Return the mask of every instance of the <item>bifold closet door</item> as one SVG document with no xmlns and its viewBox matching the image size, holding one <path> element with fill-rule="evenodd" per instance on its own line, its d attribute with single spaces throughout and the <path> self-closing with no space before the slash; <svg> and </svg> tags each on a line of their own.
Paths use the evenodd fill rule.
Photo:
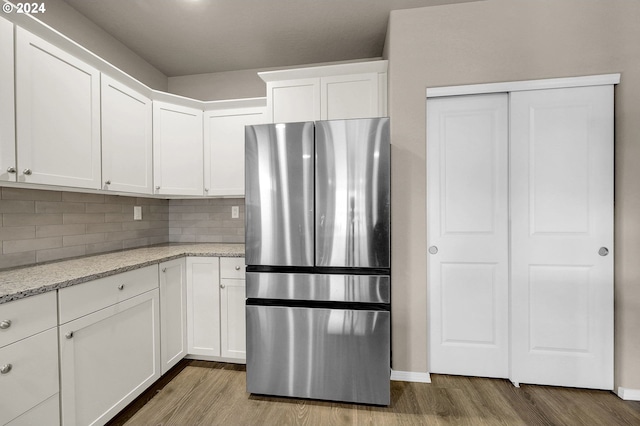
<svg viewBox="0 0 640 426">
<path fill-rule="evenodd" d="M 512 380 L 516 382 L 604 389 L 613 389 L 613 86 L 590 87 L 514 92 L 510 96 L 511 134 L 510 154 L 512 336 Z"/>
<path fill-rule="evenodd" d="M 509 373 L 508 323 L 508 94 L 490 94 L 427 99 L 428 225 L 429 335 L 430 372 L 437 373 L 507 378 Z"/>
</svg>

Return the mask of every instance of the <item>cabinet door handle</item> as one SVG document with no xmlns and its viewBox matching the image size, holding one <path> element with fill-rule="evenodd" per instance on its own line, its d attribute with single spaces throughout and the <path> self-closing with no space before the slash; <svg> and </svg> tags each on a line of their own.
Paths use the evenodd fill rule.
<svg viewBox="0 0 640 426">
<path fill-rule="evenodd" d="M 1 367 L 0 368 L 0 374 L 8 374 L 12 369 L 12 364 L 6 364 Z"/>
<path fill-rule="evenodd" d="M 12 166 L 11 166 L 7 168 L 7 172 L 11 174 L 17 173 L 16 172 L 16 168 Z"/>
<path fill-rule="evenodd" d="M 0 329 L 7 329 L 11 326 L 12 322 L 12 321 L 7 319 L 0 322 Z"/>
<path fill-rule="evenodd" d="M 162 268 L 162 272 L 165 273 L 166 273 L 166 268 Z"/>
<path fill-rule="evenodd" d="M 120 284 L 118 287 L 118 290 L 123 290 L 124 288 L 124 284 Z"/>
<path fill-rule="evenodd" d="M 106 180 L 105 183 L 105 185 L 110 185 L 111 184 L 111 180 Z"/>
<path fill-rule="evenodd" d="M 158 190 L 160 189 L 160 186 L 156 186 L 155 189 Z"/>
<path fill-rule="evenodd" d="M 72 331 L 70 331 L 65 334 L 65 336 L 68 340 L 69 339 L 73 338 L 74 332 Z"/>
<path fill-rule="evenodd" d="M 608 248 L 604 247 L 601 247 L 598 252 L 599 255 L 602 256 L 606 256 L 610 253 L 609 252 Z"/>
<path fill-rule="evenodd" d="M 24 175 L 30 175 L 32 174 L 32 170 L 28 168 L 26 169 L 24 169 L 23 172 Z"/>
<path fill-rule="evenodd" d="M 438 253 L 438 247 L 436 246 L 430 246 L 428 250 L 429 253 L 434 255 Z"/>
<path fill-rule="evenodd" d="M 221 289 L 224 289 L 225 287 L 224 283 L 223 285 L 222 283 L 220 286 Z"/>
<path fill-rule="evenodd" d="M 235 266 L 235 270 L 238 271 L 241 269 L 240 266 Z"/>
</svg>

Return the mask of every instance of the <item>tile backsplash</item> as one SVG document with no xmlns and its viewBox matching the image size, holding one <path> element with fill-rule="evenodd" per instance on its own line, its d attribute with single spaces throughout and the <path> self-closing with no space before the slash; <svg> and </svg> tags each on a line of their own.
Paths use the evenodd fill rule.
<svg viewBox="0 0 640 426">
<path fill-rule="evenodd" d="M 0 269 L 87 255 L 170 242 L 182 243 L 199 242 L 244 243 L 244 198 L 212 199 L 191 199 L 169 200 L 123 196 L 1 187 L 0 192 Z M 133 206 L 142 206 L 142 221 L 133 221 Z M 239 206 L 239 218 L 232 218 L 232 206 Z"/>
<path fill-rule="evenodd" d="M 197 242 L 236 243 L 244 243 L 244 198 L 226 198 L 224 199 L 185 199 L 169 201 L 169 241 L 182 243 Z M 232 206 L 239 206 L 239 218 L 232 218 Z"/>
</svg>

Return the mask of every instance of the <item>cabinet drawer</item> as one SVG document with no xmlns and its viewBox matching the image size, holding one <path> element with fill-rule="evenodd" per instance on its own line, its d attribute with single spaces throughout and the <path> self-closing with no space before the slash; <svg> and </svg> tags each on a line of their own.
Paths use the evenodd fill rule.
<svg viewBox="0 0 640 426">
<path fill-rule="evenodd" d="M 0 367 L 7 372 L 0 374 L 0 394 L 2 398 L 0 413 L 0 424 L 5 424 L 59 392 L 58 379 L 58 360 L 57 329 L 53 328 L 0 349 Z"/>
<path fill-rule="evenodd" d="M 238 258 L 234 257 L 220 257 L 220 278 L 245 279 L 245 257 Z"/>
<path fill-rule="evenodd" d="M 60 325 L 90 313 L 112 305 L 158 287 L 158 265 L 152 265 L 147 267 L 99 279 L 59 290 Z"/>
<path fill-rule="evenodd" d="M 26 426 L 41 425 L 56 426 L 60 424 L 59 393 L 57 393 L 30 410 L 11 421 L 5 426 Z"/>
<path fill-rule="evenodd" d="M 0 305 L 0 347 L 2 347 L 56 326 L 57 324 L 57 313 L 56 292 L 52 291 L 40 295 L 34 296 Z"/>
</svg>

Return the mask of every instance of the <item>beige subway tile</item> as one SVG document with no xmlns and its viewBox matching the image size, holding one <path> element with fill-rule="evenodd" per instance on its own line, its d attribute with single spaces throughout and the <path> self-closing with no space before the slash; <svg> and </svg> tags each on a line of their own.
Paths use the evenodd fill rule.
<svg viewBox="0 0 640 426">
<path fill-rule="evenodd" d="M 133 219 L 132 215 L 121 213 L 106 213 L 104 214 L 105 222 L 125 222 L 130 221 Z"/>
<path fill-rule="evenodd" d="M 2 200 L 20 200 L 43 201 L 61 201 L 61 191 L 53 191 L 39 190 L 18 188 L 2 187 Z"/>
<path fill-rule="evenodd" d="M 181 243 L 191 243 L 196 242 L 196 236 L 194 235 L 171 235 L 169 239 L 170 239 L 170 242 Z"/>
<path fill-rule="evenodd" d="M 95 213 L 87 214 L 89 213 L 82 214 L 68 213 L 64 213 L 63 216 L 63 224 L 77 224 L 100 223 L 105 223 L 105 214 L 101 213 Z"/>
<path fill-rule="evenodd" d="M 123 241 L 123 248 L 126 249 L 140 247 L 147 246 L 148 244 L 148 238 L 139 238 L 135 239 L 127 240 Z"/>
<path fill-rule="evenodd" d="M 168 221 L 169 219 L 169 214 L 167 213 L 145 213 L 147 214 L 143 214 L 143 220 L 148 221 Z"/>
<path fill-rule="evenodd" d="M 162 235 L 164 236 L 159 236 L 149 237 L 148 240 L 148 245 L 159 244 L 169 243 L 169 239 L 168 235 Z"/>
<path fill-rule="evenodd" d="M 5 200 L 3 199 L 0 203 L 0 213 L 35 213 L 35 207 L 34 209 L 35 201 L 13 200 Z"/>
<path fill-rule="evenodd" d="M 63 243 L 64 247 L 69 246 L 83 245 L 101 242 L 105 241 L 105 233 L 93 233 L 95 234 L 90 234 L 67 236 L 63 236 Z"/>
<path fill-rule="evenodd" d="M 159 213 L 168 214 L 169 212 L 169 206 L 167 205 L 150 205 L 149 208 L 150 213 Z"/>
<path fill-rule="evenodd" d="M 73 192 L 62 192 L 62 201 L 76 202 L 89 203 L 104 203 L 104 195 L 100 194 Z"/>
<path fill-rule="evenodd" d="M 137 196 L 135 205 L 168 205 L 168 200 L 164 199 L 152 198 L 146 198 L 138 197 Z"/>
<path fill-rule="evenodd" d="M 119 222 L 110 222 L 108 223 L 104 223 L 86 224 L 86 233 L 112 232 L 121 231 L 122 229 L 122 224 Z"/>
<path fill-rule="evenodd" d="M 0 269 L 10 268 L 34 264 L 36 261 L 36 251 L 31 251 L 29 252 L 24 252 L 8 254 L 0 255 Z"/>
<path fill-rule="evenodd" d="M 113 232 L 109 232 L 105 234 L 105 241 L 120 241 L 137 238 L 137 234 L 135 230 L 127 230 L 125 231 Z"/>
<path fill-rule="evenodd" d="M 121 205 L 121 213 L 129 215 L 130 218 L 133 218 L 134 206 L 135 205 Z"/>
<path fill-rule="evenodd" d="M 236 228 L 199 228 L 198 233 L 202 235 L 238 235 L 237 232 Z"/>
<path fill-rule="evenodd" d="M 123 205 L 117 204 L 112 204 L 90 203 L 86 203 L 86 213 L 120 213 Z"/>
<path fill-rule="evenodd" d="M 106 195 L 105 194 L 104 199 L 105 204 L 119 204 L 134 205 L 136 201 L 136 197 L 132 197 L 115 195 Z"/>
<path fill-rule="evenodd" d="M 178 219 L 181 220 L 190 220 L 197 221 L 208 220 L 209 218 L 209 214 L 207 213 L 180 213 Z"/>
<path fill-rule="evenodd" d="M 45 262 L 69 258 L 81 256 L 85 255 L 85 246 L 73 246 L 71 247 L 58 248 L 54 249 L 40 250 L 36 252 L 37 262 Z"/>
<path fill-rule="evenodd" d="M 168 209 L 170 214 L 179 213 L 194 213 L 198 207 L 198 206 L 173 205 L 170 205 Z"/>
<path fill-rule="evenodd" d="M 178 235 L 182 234 L 182 228 L 169 228 L 169 235 Z"/>
<path fill-rule="evenodd" d="M 2 214 L 3 222 L 3 226 L 7 227 L 12 226 L 41 225 L 63 224 L 63 219 L 62 214 Z"/>
<path fill-rule="evenodd" d="M 72 224 L 70 225 L 44 225 L 36 227 L 36 234 L 37 238 L 69 235 L 76 235 L 85 233 L 85 224 Z"/>
<path fill-rule="evenodd" d="M 92 244 L 88 244 L 84 247 L 86 247 L 86 254 L 95 254 L 108 252 L 113 251 L 122 250 L 123 246 L 122 241 L 106 241 L 108 242 L 103 242 Z"/>
<path fill-rule="evenodd" d="M 222 227 L 228 228 L 235 228 L 244 226 L 244 218 L 240 217 L 242 218 L 235 219 L 223 220 L 222 225 Z"/>
<path fill-rule="evenodd" d="M 121 223 L 123 230 L 132 230 L 147 229 L 153 227 L 153 222 L 143 221 L 128 221 L 130 222 L 125 222 Z"/>
<path fill-rule="evenodd" d="M 85 213 L 85 203 L 65 202 L 57 202 L 41 201 L 37 201 L 35 206 L 36 208 L 36 213 Z"/>
<path fill-rule="evenodd" d="M 223 243 L 244 243 L 245 241 L 244 237 L 242 236 L 218 236 L 218 241 L 214 241 L 216 242 Z"/>
<path fill-rule="evenodd" d="M 20 227 L 0 227 L 0 240 L 18 240 L 34 238 L 36 237 L 36 226 L 22 226 Z"/>
<path fill-rule="evenodd" d="M 48 238 L 38 238 L 22 240 L 15 240 L 3 241 L 2 245 L 4 254 L 7 254 L 19 252 L 23 252 L 61 247 L 62 245 L 62 237 L 50 237 Z"/>
<path fill-rule="evenodd" d="M 158 228 L 154 229 L 145 229 L 137 230 L 138 236 L 139 237 L 147 237 L 163 235 L 167 235 L 166 229 L 161 228 Z"/>
</svg>

